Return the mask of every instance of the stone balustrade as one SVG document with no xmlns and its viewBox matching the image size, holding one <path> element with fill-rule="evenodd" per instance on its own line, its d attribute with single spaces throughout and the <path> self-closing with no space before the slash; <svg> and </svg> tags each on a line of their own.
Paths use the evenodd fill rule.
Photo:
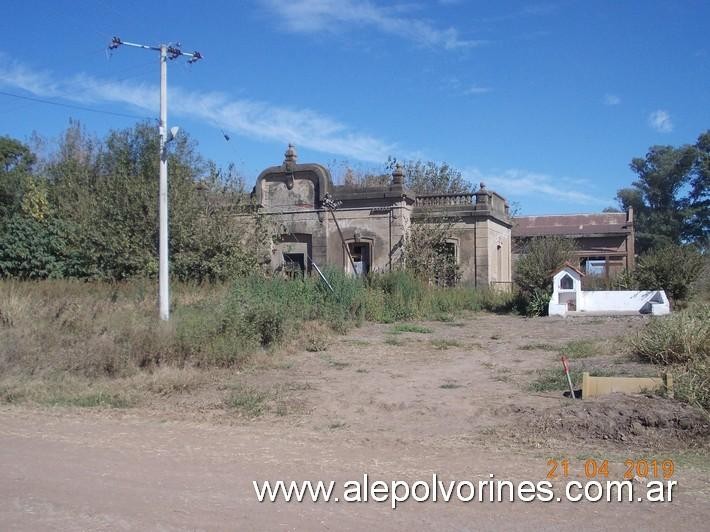
<svg viewBox="0 0 710 532">
<path fill-rule="evenodd" d="M 452 193 L 450 194 L 418 194 L 416 197 L 415 206 L 428 207 L 440 207 L 457 206 L 476 205 L 476 193 Z"/>
</svg>

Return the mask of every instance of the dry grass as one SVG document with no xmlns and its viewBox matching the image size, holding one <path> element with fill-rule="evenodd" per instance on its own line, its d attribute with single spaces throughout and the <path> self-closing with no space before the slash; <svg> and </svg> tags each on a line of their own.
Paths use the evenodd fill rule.
<svg viewBox="0 0 710 532">
<path fill-rule="evenodd" d="M 704 410 L 710 416 L 710 303 L 694 304 L 684 310 L 665 317 L 652 319 L 643 330 L 629 340 L 631 352 L 643 360 L 669 367 L 676 376 L 675 385 L 675 397 Z"/>
<path fill-rule="evenodd" d="M 1 281 L 0 286 L 0 307 L 5 323 L 0 329 L 0 372 L 39 375 L 62 372 L 89 377 L 122 377 L 134 374 L 139 369 L 165 362 L 182 364 L 185 360 L 176 330 L 176 320 L 167 325 L 156 318 L 154 283 L 135 281 L 129 284 L 89 283 L 74 281 L 29 282 Z M 224 287 L 190 287 L 177 285 L 173 296 L 175 304 L 184 307 L 209 300 L 216 300 L 220 292 L 226 292 Z"/>
<path fill-rule="evenodd" d="M 710 304 L 699 304 L 680 312 L 673 313 L 670 316 L 652 319 L 644 329 L 630 339 L 630 346 L 633 353 L 642 359 L 663 365 L 692 363 L 701 360 L 707 360 L 710 355 Z"/>
<path fill-rule="evenodd" d="M 446 350 L 453 347 L 461 347 L 461 343 L 457 340 L 443 339 L 435 339 L 431 341 L 431 345 L 438 350 Z"/>
</svg>

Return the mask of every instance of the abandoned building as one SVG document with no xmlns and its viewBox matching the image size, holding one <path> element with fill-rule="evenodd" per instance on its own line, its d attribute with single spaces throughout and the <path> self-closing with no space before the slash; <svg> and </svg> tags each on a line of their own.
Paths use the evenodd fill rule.
<svg viewBox="0 0 710 532">
<path fill-rule="evenodd" d="M 631 270 L 634 266 L 634 235 L 633 210 L 631 209 L 626 213 L 613 213 L 530 216 L 515 217 L 512 230 L 514 257 L 523 251 L 526 242 L 531 238 L 554 235 L 575 238 L 577 245 L 575 265 L 588 276 L 609 278 L 626 269 Z"/>
<path fill-rule="evenodd" d="M 446 244 L 459 268 L 460 282 L 477 286 L 493 286 L 508 289 L 511 284 L 511 222 L 508 203 L 503 197 L 482 185 L 477 192 L 452 194 L 417 194 L 405 187 L 403 171 L 399 165 L 393 170 L 390 183 L 384 186 L 356 188 L 333 184 L 329 170 L 318 164 L 298 164 L 296 149 L 290 144 L 282 164 L 268 168 L 259 175 L 253 193 L 259 212 L 270 216 L 279 226 L 280 238 L 272 250 L 271 267 L 289 274 L 301 274 L 326 265 L 333 265 L 358 275 L 394 269 L 401 263 L 404 243 L 407 238 L 410 225 L 444 218 L 452 221 L 452 230 Z"/>
</svg>

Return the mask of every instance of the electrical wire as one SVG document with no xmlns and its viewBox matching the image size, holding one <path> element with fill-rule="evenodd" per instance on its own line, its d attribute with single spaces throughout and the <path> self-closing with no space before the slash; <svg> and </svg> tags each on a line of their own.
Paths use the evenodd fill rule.
<svg viewBox="0 0 710 532">
<path fill-rule="evenodd" d="M 154 117 L 115 112 L 96 109 L 83 106 L 52 101 L 39 98 L 20 95 L 2 91 L 0 91 L 0 95 L 40 103 L 90 112 L 121 117 L 145 120 L 152 120 Z"/>
</svg>

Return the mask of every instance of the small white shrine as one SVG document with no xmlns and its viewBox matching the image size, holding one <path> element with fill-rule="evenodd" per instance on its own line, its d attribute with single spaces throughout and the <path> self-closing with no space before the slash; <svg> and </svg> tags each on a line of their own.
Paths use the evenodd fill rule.
<svg viewBox="0 0 710 532">
<path fill-rule="evenodd" d="M 664 290 L 618 291 L 583 291 L 581 279 L 584 273 L 571 265 L 567 264 L 553 276 L 553 293 L 548 306 L 549 315 L 565 316 L 570 315 L 604 315 L 637 314 L 665 315 L 670 313 L 670 305 Z"/>
</svg>

